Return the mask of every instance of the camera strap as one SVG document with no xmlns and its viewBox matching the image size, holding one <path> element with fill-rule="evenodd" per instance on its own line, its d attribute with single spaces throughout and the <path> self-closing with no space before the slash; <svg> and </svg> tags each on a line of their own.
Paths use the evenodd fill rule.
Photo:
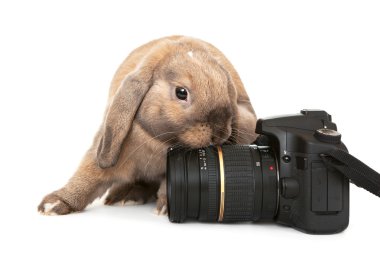
<svg viewBox="0 0 380 267">
<path fill-rule="evenodd" d="M 380 174 L 375 171 L 365 164 L 358 159 L 351 155 L 345 151 L 337 149 L 335 149 L 320 155 L 325 165 L 329 168 L 337 170 L 341 173 L 353 183 L 357 186 L 365 189 L 379 197 L 380 197 Z"/>
</svg>

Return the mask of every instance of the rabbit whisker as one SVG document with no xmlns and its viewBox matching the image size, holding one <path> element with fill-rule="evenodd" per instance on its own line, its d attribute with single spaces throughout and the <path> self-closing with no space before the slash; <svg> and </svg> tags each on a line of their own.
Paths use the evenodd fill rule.
<svg viewBox="0 0 380 267">
<path fill-rule="evenodd" d="M 125 164 L 130 157 L 142 147 L 147 144 L 147 143 L 152 141 L 158 138 L 158 137 L 162 136 L 166 134 L 177 133 L 175 132 L 167 132 L 160 134 L 152 137 L 148 139 L 148 140 L 144 142 L 131 152 L 129 156 L 125 158 L 123 162 L 121 163 L 124 164 Z"/>
<path fill-rule="evenodd" d="M 143 172 L 146 177 L 147 175 L 147 168 L 150 163 L 153 157 L 154 159 L 162 150 L 166 150 L 167 149 L 165 145 L 164 148 L 159 149 L 160 147 L 161 145 L 161 147 L 166 143 L 171 141 L 175 139 L 175 137 L 173 137 L 169 139 L 164 142 L 157 145 L 157 146 L 149 158 L 147 163 L 146 164 L 144 170 L 144 172 Z"/>
</svg>

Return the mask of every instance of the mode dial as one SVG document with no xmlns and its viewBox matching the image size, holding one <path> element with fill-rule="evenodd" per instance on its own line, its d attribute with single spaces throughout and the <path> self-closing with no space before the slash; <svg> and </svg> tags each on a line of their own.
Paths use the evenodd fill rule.
<svg viewBox="0 0 380 267">
<path fill-rule="evenodd" d="M 341 134 L 338 132 L 334 130 L 323 128 L 321 129 L 316 130 L 314 134 L 315 138 L 322 142 L 333 144 L 340 144 L 341 142 Z"/>
</svg>

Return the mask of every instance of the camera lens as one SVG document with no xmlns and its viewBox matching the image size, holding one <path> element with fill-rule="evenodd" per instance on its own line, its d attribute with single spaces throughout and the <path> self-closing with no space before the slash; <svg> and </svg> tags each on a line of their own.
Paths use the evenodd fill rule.
<svg viewBox="0 0 380 267">
<path fill-rule="evenodd" d="M 259 147 L 255 145 L 225 145 L 223 146 L 213 146 L 191 150 L 181 148 L 169 149 L 167 161 L 167 190 L 169 219 L 173 222 L 182 222 L 189 219 L 211 222 L 217 221 L 224 222 L 251 221 L 268 220 L 273 219 L 276 214 L 278 201 L 278 180 L 277 163 L 271 149 L 267 147 Z"/>
</svg>

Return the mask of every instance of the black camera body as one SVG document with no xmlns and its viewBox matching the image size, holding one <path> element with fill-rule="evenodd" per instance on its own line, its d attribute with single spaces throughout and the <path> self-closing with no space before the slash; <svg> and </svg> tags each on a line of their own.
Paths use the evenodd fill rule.
<svg viewBox="0 0 380 267">
<path fill-rule="evenodd" d="M 336 125 L 332 122 L 331 117 L 327 112 L 318 110 L 302 110 L 301 114 L 261 119 L 257 122 L 256 133 L 266 136 L 268 144 L 274 152 L 278 163 L 278 209 L 274 218 L 278 223 L 287 225 L 309 233 L 333 233 L 342 231 L 349 225 L 349 181 L 340 172 L 326 167 L 321 157 L 329 151 L 336 149 L 347 151 L 345 145 L 341 142 Z"/>
</svg>

